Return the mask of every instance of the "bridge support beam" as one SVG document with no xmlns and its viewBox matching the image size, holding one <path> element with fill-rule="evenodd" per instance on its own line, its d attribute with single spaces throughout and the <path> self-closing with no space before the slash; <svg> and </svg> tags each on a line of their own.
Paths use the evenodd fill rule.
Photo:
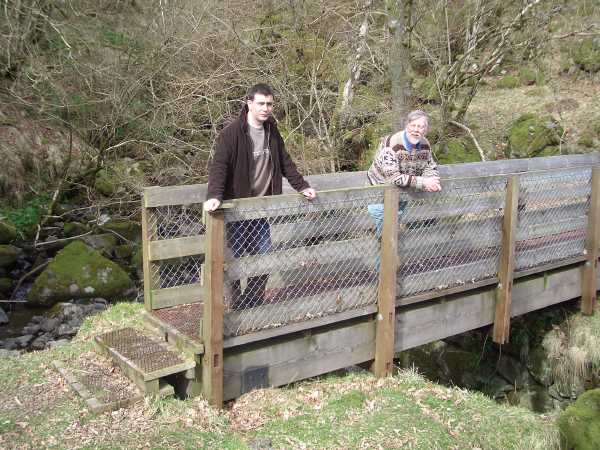
<svg viewBox="0 0 600 450">
<path fill-rule="evenodd" d="M 600 168 L 595 167 L 592 172 L 592 182 L 590 200 L 590 204 L 588 212 L 588 225 L 586 237 L 585 251 L 586 261 L 583 268 L 582 285 L 582 296 L 581 309 L 583 314 L 590 315 L 594 313 L 594 308 L 596 301 L 597 279 L 598 246 L 600 238 Z"/>
<path fill-rule="evenodd" d="M 212 213 L 203 213 L 206 227 L 206 241 L 204 273 L 204 284 L 205 292 L 203 309 L 202 332 L 204 347 L 204 353 L 202 359 L 202 388 L 204 396 L 213 406 L 222 407 L 223 401 L 223 319 L 224 311 L 223 296 L 224 274 L 224 219 L 222 211 L 218 210 Z"/>
<path fill-rule="evenodd" d="M 393 366 L 395 335 L 395 308 L 397 267 L 398 253 L 397 249 L 398 237 L 398 215 L 399 193 L 397 187 L 393 186 L 385 190 L 384 197 L 384 216 L 381 240 L 381 254 L 378 290 L 378 310 L 376 324 L 375 358 L 372 367 L 372 371 L 376 376 L 381 377 L 392 375 L 393 371 Z"/>
<path fill-rule="evenodd" d="M 510 316 L 512 296 L 513 278 L 515 262 L 515 251 L 516 233 L 518 210 L 519 188 L 519 180 L 518 176 L 514 175 L 508 178 L 502 231 L 501 253 L 498 272 L 499 282 L 496 294 L 496 304 L 493 334 L 493 341 L 499 344 L 503 344 L 507 342 L 509 338 L 510 324 Z"/>
</svg>

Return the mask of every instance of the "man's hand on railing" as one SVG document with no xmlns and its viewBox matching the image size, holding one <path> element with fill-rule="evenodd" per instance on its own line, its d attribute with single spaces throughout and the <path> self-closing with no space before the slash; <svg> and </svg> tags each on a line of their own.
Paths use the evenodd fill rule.
<svg viewBox="0 0 600 450">
<path fill-rule="evenodd" d="M 209 199 L 204 202 L 203 207 L 205 211 L 210 212 L 214 211 L 220 206 L 221 202 L 217 199 L 212 198 L 214 199 Z"/>
<path fill-rule="evenodd" d="M 305 196 L 307 199 L 311 200 L 315 198 L 316 198 L 316 191 L 312 188 L 308 188 L 301 191 L 301 194 Z"/>
<path fill-rule="evenodd" d="M 436 192 L 441 191 L 440 177 L 424 177 L 423 180 L 423 190 L 427 192 Z"/>
</svg>

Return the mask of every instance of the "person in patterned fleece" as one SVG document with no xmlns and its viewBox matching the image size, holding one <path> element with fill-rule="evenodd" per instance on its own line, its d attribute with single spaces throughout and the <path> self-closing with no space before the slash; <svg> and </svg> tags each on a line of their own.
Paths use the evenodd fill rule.
<svg viewBox="0 0 600 450">
<path fill-rule="evenodd" d="M 410 188 L 421 191 L 430 192 L 441 192 L 439 173 L 429 143 L 425 137 L 428 130 L 428 117 L 426 113 L 420 110 L 414 110 L 407 115 L 405 129 L 396 133 L 383 137 L 372 163 L 367 173 L 369 185 L 393 184 L 401 188 Z M 380 236 L 383 222 L 383 204 L 373 204 L 368 207 L 369 213 L 374 219 L 378 236 Z M 404 201 L 399 206 L 399 215 L 401 215 L 406 205 Z"/>
</svg>

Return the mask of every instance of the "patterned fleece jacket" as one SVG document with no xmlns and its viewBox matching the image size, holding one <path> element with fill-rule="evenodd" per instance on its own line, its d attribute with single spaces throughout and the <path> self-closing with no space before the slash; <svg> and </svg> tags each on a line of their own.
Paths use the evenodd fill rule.
<svg viewBox="0 0 600 450">
<path fill-rule="evenodd" d="M 394 184 L 401 187 L 410 187 L 419 190 L 423 190 L 423 178 L 427 177 L 438 176 L 437 164 L 434 159 L 429 143 L 426 139 L 422 139 L 418 146 L 410 150 L 406 149 L 402 141 L 402 135 L 399 133 L 394 136 L 387 136 L 382 138 L 375 157 L 367 173 L 368 178 L 370 185 L 389 184 Z M 394 139 L 401 141 L 401 142 L 392 146 Z"/>
</svg>

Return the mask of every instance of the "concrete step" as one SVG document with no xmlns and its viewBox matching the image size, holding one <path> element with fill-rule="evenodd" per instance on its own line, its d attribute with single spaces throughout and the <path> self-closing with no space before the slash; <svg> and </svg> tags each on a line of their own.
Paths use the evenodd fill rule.
<svg viewBox="0 0 600 450">
<path fill-rule="evenodd" d="M 174 389 L 166 382 L 165 377 L 182 373 L 186 379 L 195 379 L 195 361 L 172 349 L 161 338 L 153 338 L 133 328 L 124 328 L 106 333 L 95 337 L 95 341 L 99 350 L 114 360 L 128 377 L 134 382 L 145 396 L 161 397 L 174 394 Z"/>
</svg>

